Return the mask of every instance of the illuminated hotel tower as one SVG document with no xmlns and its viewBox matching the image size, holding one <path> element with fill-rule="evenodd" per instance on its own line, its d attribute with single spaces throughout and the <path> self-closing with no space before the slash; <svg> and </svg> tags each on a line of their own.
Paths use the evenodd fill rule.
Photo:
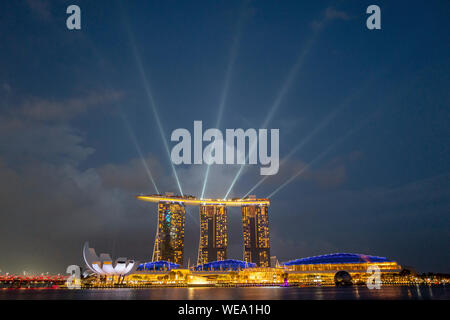
<svg viewBox="0 0 450 320">
<path fill-rule="evenodd" d="M 225 205 L 200 205 L 200 240 L 198 254 L 198 259 L 197 263 L 200 264 L 216 261 L 225 260 L 227 257 L 227 209 Z"/>
<path fill-rule="evenodd" d="M 158 203 L 158 227 L 154 246 L 153 257 L 153 261 L 158 261 L 163 260 L 182 265 L 183 264 L 184 242 L 185 216 L 185 208 L 184 204 L 169 202 L 161 202 Z"/>
<path fill-rule="evenodd" d="M 244 261 L 249 262 L 256 263 L 257 266 L 262 267 L 270 267 L 270 257 L 269 236 L 268 213 L 268 205 L 242 205 L 242 218 L 244 242 Z"/>
</svg>

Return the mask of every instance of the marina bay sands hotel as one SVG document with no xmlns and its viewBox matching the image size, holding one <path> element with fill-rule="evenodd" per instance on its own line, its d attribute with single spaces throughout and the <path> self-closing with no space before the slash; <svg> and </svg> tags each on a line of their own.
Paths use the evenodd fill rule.
<svg viewBox="0 0 450 320">
<path fill-rule="evenodd" d="M 138 195 L 137 199 L 145 201 L 158 203 L 158 224 L 153 253 L 153 261 L 163 260 L 182 265 L 184 252 L 185 206 L 189 205 L 200 206 L 200 237 L 197 265 L 216 261 L 227 260 L 227 207 L 242 207 L 242 217 L 244 246 L 243 261 L 253 263 L 260 267 L 270 267 L 269 227 L 268 222 L 268 208 L 270 204 L 269 199 L 258 199 L 254 196 L 250 196 L 244 199 L 198 199 L 192 196 L 176 196 L 172 194 L 164 195 Z"/>
</svg>

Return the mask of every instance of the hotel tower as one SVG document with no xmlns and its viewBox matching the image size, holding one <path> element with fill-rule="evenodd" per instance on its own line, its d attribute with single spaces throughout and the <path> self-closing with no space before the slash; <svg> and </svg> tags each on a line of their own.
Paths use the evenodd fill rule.
<svg viewBox="0 0 450 320">
<path fill-rule="evenodd" d="M 200 205 L 200 238 L 197 264 L 201 264 L 215 261 L 219 261 L 227 259 L 227 209 L 225 205 Z"/>
<path fill-rule="evenodd" d="M 255 263 L 259 267 L 270 267 L 270 255 L 269 236 L 268 213 L 268 205 L 242 205 L 242 219 L 244 243 L 244 251 L 243 255 L 244 261 Z"/>
<path fill-rule="evenodd" d="M 153 254 L 153 261 L 160 261 L 162 260 L 171 262 L 182 265 L 183 264 L 184 244 L 185 214 L 185 207 L 183 203 L 165 202 L 162 201 L 158 203 L 158 225 Z"/>
</svg>

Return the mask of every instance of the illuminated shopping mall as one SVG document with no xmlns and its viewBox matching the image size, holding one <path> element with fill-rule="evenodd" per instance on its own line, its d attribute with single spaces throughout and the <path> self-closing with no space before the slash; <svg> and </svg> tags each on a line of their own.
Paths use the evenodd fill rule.
<svg viewBox="0 0 450 320">
<path fill-rule="evenodd" d="M 158 204 L 157 220 L 157 228 L 153 250 L 152 261 L 140 263 L 132 259 L 118 258 L 114 263 L 109 255 L 103 253 L 98 256 L 93 248 L 86 243 L 83 250 L 83 256 L 89 271 L 82 282 L 84 286 L 106 287 L 115 286 L 140 287 L 155 286 L 292 286 L 365 284 L 371 273 L 368 272 L 369 267 L 375 267 L 380 273 L 382 284 L 406 284 L 418 281 L 413 272 L 405 273 L 401 265 L 387 258 L 362 254 L 342 253 L 328 254 L 292 260 L 279 263 L 275 256 L 271 256 L 269 242 L 269 226 L 268 209 L 270 205 L 270 199 L 259 199 L 253 196 L 242 199 L 198 199 L 192 196 L 178 196 L 171 194 L 163 195 L 138 195 L 137 199 Z M 197 263 L 191 267 L 184 264 L 184 247 L 186 205 L 200 206 L 200 233 Z M 229 259 L 227 252 L 228 237 L 227 232 L 227 209 L 229 207 L 241 207 L 243 232 L 242 239 L 243 252 L 242 260 Z"/>
</svg>

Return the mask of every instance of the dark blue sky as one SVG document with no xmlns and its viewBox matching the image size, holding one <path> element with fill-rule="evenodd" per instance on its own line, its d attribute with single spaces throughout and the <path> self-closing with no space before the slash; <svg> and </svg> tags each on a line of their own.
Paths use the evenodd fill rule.
<svg viewBox="0 0 450 320">
<path fill-rule="evenodd" d="M 450 154 L 450 36 L 450 6 L 448 1 L 304 1 L 69 1 L 21 0 L 0 3 L 0 205 L 3 219 L 0 228 L 0 271 L 63 271 L 68 264 L 81 263 L 81 246 L 86 239 L 99 250 L 143 260 L 151 258 L 156 222 L 156 205 L 137 203 L 134 194 L 155 192 L 141 160 L 149 167 L 161 192 L 178 190 L 146 90 L 146 78 L 170 148 L 175 145 L 168 140 L 172 131 L 179 128 L 193 129 L 193 120 L 202 120 L 205 128 L 216 127 L 220 103 L 225 108 L 218 128 L 260 128 L 273 109 L 267 128 L 280 128 L 280 159 L 285 158 L 297 146 L 303 146 L 281 165 L 278 175 L 269 178 L 251 193 L 265 198 L 309 163 L 310 167 L 273 196 L 270 210 L 271 251 L 280 261 L 334 252 L 353 252 L 385 256 L 421 271 L 449 272 Z M 240 167 L 212 165 L 206 192 L 207 197 L 223 197 Z M 200 196 L 206 166 L 176 166 L 184 193 Z M 198 211 L 191 207 L 186 226 L 186 257 L 194 264 L 198 240 Z M 247 166 L 229 196 L 243 196 L 261 179 L 258 166 Z M 230 209 L 230 258 L 241 258 L 240 210 Z M 66 27 L 66 7 L 78 3 L 82 13 L 82 31 L 69 31 Z M 373 3 L 381 6 L 382 30 L 367 30 L 365 9 Z"/>
</svg>

